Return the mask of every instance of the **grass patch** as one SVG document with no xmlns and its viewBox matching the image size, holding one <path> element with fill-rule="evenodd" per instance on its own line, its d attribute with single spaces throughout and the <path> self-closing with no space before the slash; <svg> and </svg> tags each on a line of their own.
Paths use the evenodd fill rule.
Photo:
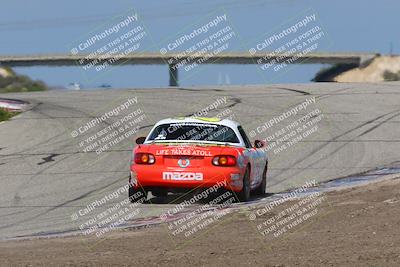
<svg viewBox="0 0 400 267">
<path fill-rule="evenodd" d="M 4 70 L 9 73 L 9 76 L 5 77 L 4 77 L 0 75 L 0 93 L 20 92 L 43 91 L 48 89 L 47 85 L 44 82 L 31 80 L 28 76 L 22 75 L 17 75 L 12 69 L 5 67 L 3 67 Z"/>
<path fill-rule="evenodd" d="M 385 81 L 399 81 L 400 79 L 400 71 L 398 72 L 397 73 L 386 70 L 383 74 L 383 77 Z"/>
<path fill-rule="evenodd" d="M 0 122 L 3 121 L 5 121 L 18 114 L 18 112 L 10 112 L 2 108 L 0 108 Z"/>
</svg>

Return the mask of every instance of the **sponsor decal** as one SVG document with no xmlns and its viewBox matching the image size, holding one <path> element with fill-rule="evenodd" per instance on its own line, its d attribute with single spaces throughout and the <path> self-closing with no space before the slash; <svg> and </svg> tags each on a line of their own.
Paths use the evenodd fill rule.
<svg viewBox="0 0 400 267">
<path fill-rule="evenodd" d="M 196 119 L 201 120 L 207 122 L 219 122 L 222 120 L 219 118 L 214 118 L 198 117 L 193 117 Z"/>
<path fill-rule="evenodd" d="M 203 179 L 203 173 L 193 172 L 163 172 L 163 180 L 167 180 L 186 181 L 202 181 Z"/>
<path fill-rule="evenodd" d="M 181 168 L 185 168 L 189 166 L 190 164 L 190 160 L 188 159 L 180 159 L 178 160 L 178 164 Z"/>
<path fill-rule="evenodd" d="M 200 150 L 182 149 L 158 149 L 160 150 L 156 150 L 155 154 L 158 155 L 174 155 L 172 156 L 179 155 L 198 156 L 212 156 L 212 155 L 211 151 Z"/>
</svg>

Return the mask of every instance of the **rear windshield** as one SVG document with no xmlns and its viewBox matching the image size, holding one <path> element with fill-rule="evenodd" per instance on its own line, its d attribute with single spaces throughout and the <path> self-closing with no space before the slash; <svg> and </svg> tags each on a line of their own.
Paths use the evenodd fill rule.
<svg viewBox="0 0 400 267">
<path fill-rule="evenodd" d="M 194 141 L 198 140 L 203 141 L 230 142 L 228 143 L 240 143 L 235 133 L 231 128 L 224 126 L 220 125 L 197 123 L 172 123 L 170 124 L 163 124 L 156 127 L 152 132 L 148 140 L 162 141 L 169 140 L 181 140 L 185 141 L 189 140 Z"/>
</svg>

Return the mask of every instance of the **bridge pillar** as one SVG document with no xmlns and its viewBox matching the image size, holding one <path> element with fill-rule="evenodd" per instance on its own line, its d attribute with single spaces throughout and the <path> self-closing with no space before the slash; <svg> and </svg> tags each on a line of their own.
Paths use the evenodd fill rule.
<svg viewBox="0 0 400 267">
<path fill-rule="evenodd" d="M 169 64 L 168 66 L 169 70 L 169 86 L 174 87 L 179 86 L 178 79 L 178 70 L 177 65 L 173 64 Z"/>
</svg>

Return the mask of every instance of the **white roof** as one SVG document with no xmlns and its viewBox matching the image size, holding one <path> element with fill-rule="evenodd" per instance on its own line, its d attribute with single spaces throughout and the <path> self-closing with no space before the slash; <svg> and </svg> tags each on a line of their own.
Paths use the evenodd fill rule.
<svg viewBox="0 0 400 267">
<path fill-rule="evenodd" d="M 169 118 L 158 121 L 155 126 L 162 125 L 160 124 L 180 123 L 198 123 L 213 124 L 225 126 L 232 128 L 234 128 L 240 125 L 240 124 L 234 121 L 227 119 L 212 118 L 198 117 L 178 117 L 174 118 Z"/>
<path fill-rule="evenodd" d="M 170 140 L 167 142 L 176 142 L 191 143 L 189 142 L 198 143 L 206 143 L 225 144 L 223 145 L 229 144 L 233 146 L 238 146 L 243 147 L 245 146 L 244 141 L 239 133 L 237 128 L 240 124 L 236 122 L 228 119 L 211 118 L 193 117 L 178 117 L 176 118 L 169 118 L 161 120 L 155 124 L 150 133 L 157 127 L 158 126 L 163 124 L 196 123 L 219 125 L 225 126 L 231 128 L 235 133 L 238 138 L 239 143 L 234 143 L 222 142 L 212 141 L 190 140 Z M 150 134 L 149 134 L 146 139 L 145 143 L 156 142 L 155 140 L 151 141 L 148 140 Z"/>
</svg>

